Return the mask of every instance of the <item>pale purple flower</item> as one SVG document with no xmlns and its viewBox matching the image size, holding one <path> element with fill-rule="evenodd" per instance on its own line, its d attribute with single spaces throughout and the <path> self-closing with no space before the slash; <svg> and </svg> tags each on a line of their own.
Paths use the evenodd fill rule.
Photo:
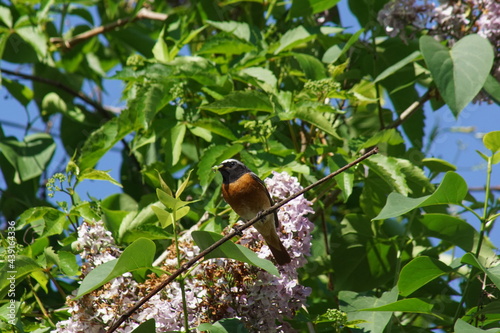
<svg viewBox="0 0 500 333">
<path fill-rule="evenodd" d="M 276 277 L 262 270 L 244 263 L 222 258 L 207 260 L 198 265 L 185 280 L 185 292 L 189 326 L 193 328 L 204 322 L 214 322 L 223 318 L 240 318 L 251 332 L 293 332 L 292 327 L 283 320 L 294 317 L 296 311 L 306 302 L 310 289 L 298 283 L 298 269 L 306 263 L 306 258 L 310 253 L 312 224 L 305 215 L 312 213 L 311 203 L 301 195 L 278 210 L 278 217 L 281 223 L 279 234 L 292 259 L 291 263 L 278 267 L 281 276 Z M 110 326 L 127 306 L 136 302 L 152 288 L 157 278 L 149 279 L 150 285 L 145 285 L 135 282 L 130 273 L 126 273 L 97 290 L 76 301 L 68 299 L 70 318 L 57 324 L 55 332 L 83 332 L 88 333 L 101 332 Z M 149 319 L 154 318 L 158 332 L 183 330 L 184 316 L 182 298 L 179 282 L 173 282 L 152 298 L 117 331 L 125 333 L 131 332 L 141 323 Z M 82 259 L 86 264 L 85 274 L 100 264 L 119 257 L 121 252 L 101 221 L 92 225 L 85 223 L 79 229 L 76 247 L 82 250 Z M 273 173 L 273 177 L 265 180 L 271 195 L 278 201 L 302 189 L 297 179 L 285 173 Z M 272 254 L 255 228 L 251 227 L 243 232 L 240 242 L 255 251 L 261 257 L 273 260 Z M 180 255 L 188 260 L 195 256 L 200 250 L 184 235 L 179 242 Z M 165 259 L 163 268 L 171 272 L 177 268 L 177 260 Z"/>
</svg>

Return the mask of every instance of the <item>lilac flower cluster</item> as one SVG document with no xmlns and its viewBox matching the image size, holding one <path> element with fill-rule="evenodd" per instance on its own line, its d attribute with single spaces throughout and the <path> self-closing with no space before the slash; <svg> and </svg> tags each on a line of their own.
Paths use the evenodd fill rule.
<svg viewBox="0 0 500 333">
<path fill-rule="evenodd" d="M 414 33 L 424 30 L 428 30 L 429 34 L 440 40 L 447 40 L 450 46 L 466 35 L 476 33 L 489 40 L 495 49 L 496 61 L 494 66 L 493 75 L 500 81 L 500 2 L 496 0 L 481 0 L 445 1 L 437 4 L 429 0 L 395 0 L 387 3 L 378 14 L 378 21 L 384 27 L 387 34 L 392 37 L 398 36 L 405 41 L 409 38 L 414 37 Z M 408 31 L 412 32 L 408 36 Z"/>
<path fill-rule="evenodd" d="M 213 322 L 223 318 L 240 318 L 251 332 L 293 332 L 292 328 L 283 319 L 293 317 L 295 313 L 305 302 L 311 290 L 299 284 L 297 270 L 306 263 L 306 256 L 310 254 L 312 224 L 305 215 L 313 212 L 309 201 L 301 195 L 278 210 L 278 216 L 281 223 L 280 237 L 292 259 L 291 263 L 279 268 L 280 276 L 276 277 L 253 266 L 229 259 L 213 259 L 205 261 L 198 265 L 185 280 L 185 292 L 189 326 L 193 328 L 204 322 Z M 57 324 L 56 332 L 102 332 L 131 304 L 136 302 L 145 295 L 161 281 L 161 277 L 152 277 L 142 284 L 133 280 L 131 274 L 127 273 L 76 301 L 68 298 L 70 318 Z M 174 282 L 146 303 L 118 332 L 131 332 L 141 323 L 154 317 L 158 331 L 182 330 L 184 319 L 182 298 L 179 282 Z M 75 245 L 80 251 L 84 264 L 82 270 L 84 276 L 98 265 L 118 257 L 122 253 L 102 222 L 90 223 L 84 222 L 78 232 L 78 240 Z M 297 179 L 285 173 L 274 173 L 272 179 L 266 179 L 266 183 L 272 196 L 278 200 L 283 199 L 302 189 Z M 252 227 L 243 232 L 240 242 L 255 251 L 261 257 L 272 260 L 272 254 L 258 232 Z M 187 237 L 183 237 L 178 246 L 187 261 L 197 254 L 198 250 Z M 178 264 L 174 254 L 164 261 L 163 270 L 174 271 Z M 174 251 L 173 245 L 169 250 Z"/>
</svg>

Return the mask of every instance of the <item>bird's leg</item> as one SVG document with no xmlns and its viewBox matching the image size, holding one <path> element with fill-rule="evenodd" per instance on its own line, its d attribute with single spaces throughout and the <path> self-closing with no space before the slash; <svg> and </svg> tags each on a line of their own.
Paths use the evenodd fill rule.
<svg viewBox="0 0 500 333">
<path fill-rule="evenodd" d="M 234 232 L 239 236 L 241 236 L 239 237 L 243 236 L 241 228 L 241 226 L 237 224 L 236 223 L 233 227 Z"/>
</svg>

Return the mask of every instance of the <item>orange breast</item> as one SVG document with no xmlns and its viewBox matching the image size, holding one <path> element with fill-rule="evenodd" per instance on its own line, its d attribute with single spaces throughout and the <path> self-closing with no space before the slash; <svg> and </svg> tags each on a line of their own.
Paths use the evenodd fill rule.
<svg viewBox="0 0 500 333">
<path fill-rule="evenodd" d="M 239 216 L 246 220 L 250 220 L 257 215 L 257 213 L 270 207 L 271 203 L 268 197 L 266 188 L 249 174 L 245 174 L 235 182 L 228 184 L 223 184 L 222 189 L 222 193 L 225 200 Z"/>
</svg>

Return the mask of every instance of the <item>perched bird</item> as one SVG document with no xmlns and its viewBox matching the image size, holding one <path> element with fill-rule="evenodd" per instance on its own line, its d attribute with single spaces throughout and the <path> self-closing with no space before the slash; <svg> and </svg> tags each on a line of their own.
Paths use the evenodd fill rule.
<svg viewBox="0 0 500 333">
<path fill-rule="evenodd" d="M 264 210 L 272 206 L 273 202 L 269 193 L 263 181 L 245 165 L 240 161 L 233 159 L 227 159 L 220 164 L 217 168 L 221 173 L 223 178 L 222 193 L 225 200 L 239 216 L 245 220 L 250 220 Z M 291 259 L 287 251 L 280 240 L 276 230 L 279 225 L 279 223 L 276 211 L 272 214 L 267 215 L 253 225 L 263 237 L 270 249 L 278 264 L 283 265 L 289 263 Z"/>
</svg>

